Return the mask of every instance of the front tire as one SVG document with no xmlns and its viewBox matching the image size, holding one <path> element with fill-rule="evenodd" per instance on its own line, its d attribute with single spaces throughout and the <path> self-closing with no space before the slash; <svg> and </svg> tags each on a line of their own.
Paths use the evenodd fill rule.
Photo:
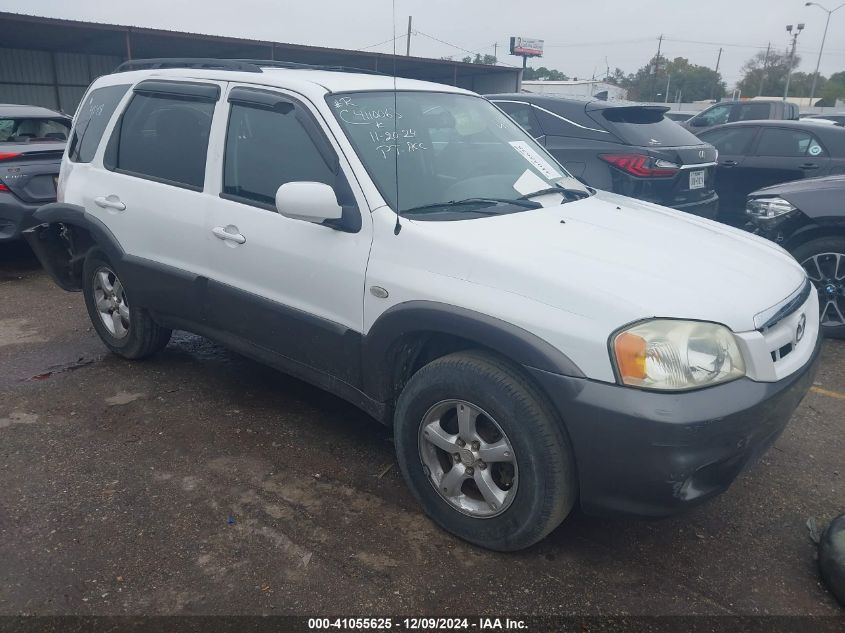
<svg viewBox="0 0 845 633">
<path fill-rule="evenodd" d="M 575 503 L 577 491 L 574 457 L 565 430 L 543 395 L 514 367 L 493 355 L 478 351 L 454 353 L 429 363 L 412 376 L 399 397 L 395 417 L 395 439 L 398 461 L 406 482 L 426 513 L 442 528 L 476 545 L 499 551 L 512 551 L 527 547 L 542 539 L 565 519 Z"/>
<path fill-rule="evenodd" d="M 123 285 L 111 263 L 102 255 L 95 253 L 86 257 L 83 267 L 83 292 L 87 310 L 95 330 L 105 345 L 111 352 L 128 359 L 143 359 L 166 347 L 172 334 L 171 330 L 162 327 L 155 323 L 147 311 L 131 303 L 129 292 Z"/>
<path fill-rule="evenodd" d="M 820 317 L 824 336 L 840 339 L 845 338 L 845 237 L 832 236 L 812 240 L 799 245 L 791 253 L 806 271 L 818 292 L 820 304 Z"/>
</svg>

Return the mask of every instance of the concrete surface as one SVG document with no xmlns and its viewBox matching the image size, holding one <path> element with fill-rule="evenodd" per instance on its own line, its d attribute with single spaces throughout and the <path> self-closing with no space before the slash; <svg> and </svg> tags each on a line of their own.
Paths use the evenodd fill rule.
<svg viewBox="0 0 845 633">
<path fill-rule="evenodd" d="M 723 496 L 683 516 L 657 521 L 591 519 L 577 513 L 541 544 L 518 554 L 496 554 L 470 546 L 435 528 L 418 510 L 395 467 L 390 432 L 348 404 L 195 336 L 179 334 L 163 354 L 149 361 L 130 363 L 107 354 L 91 329 L 80 294 L 67 294 L 53 286 L 24 247 L 0 246 L 0 614 L 404 614 L 408 615 L 549 614 L 836 614 L 842 612 L 820 583 L 805 521 L 814 515 L 822 526 L 845 507 L 845 344 L 827 341 L 817 389 L 808 395 L 777 445 Z"/>
</svg>

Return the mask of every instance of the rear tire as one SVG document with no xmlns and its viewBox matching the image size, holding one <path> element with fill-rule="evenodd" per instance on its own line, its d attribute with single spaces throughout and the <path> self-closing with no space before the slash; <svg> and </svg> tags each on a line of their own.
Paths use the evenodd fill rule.
<svg viewBox="0 0 845 633">
<path fill-rule="evenodd" d="M 429 363 L 412 376 L 400 395 L 395 416 L 395 441 L 399 465 L 407 484 L 427 514 L 444 529 L 476 545 L 502 552 L 523 549 L 541 540 L 564 520 L 576 502 L 577 488 L 574 457 L 565 430 L 546 399 L 517 368 L 491 354 L 478 351 L 454 353 Z"/>
<path fill-rule="evenodd" d="M 123 286 L 112 265 L 104 256 L 98 253 L 92 253 L 86 257 L 83 267 L 83 292 L 87 310 L 95 330 L 105 345 L 111 352 L 128 359 L 143 359 L 165 348 L 173 331 L 160 326 L 154 321 L 146 310 L 132 304 L 129 300 L 131 291 Z"/>
<path fill-rule="evenodd" d="M 804 268 L 817 290 L 819 295 L 822 329 L 825 336 L 840 339 L 845 338 L 845 237 L 833 236 L 815 239 L 801 244 L 792 250 L 792 254 Z"/>
</svg>

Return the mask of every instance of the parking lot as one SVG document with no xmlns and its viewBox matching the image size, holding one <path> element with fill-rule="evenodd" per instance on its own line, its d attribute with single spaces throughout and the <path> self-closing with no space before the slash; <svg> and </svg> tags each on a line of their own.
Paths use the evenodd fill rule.
<svg viewBox="0 0 845 633">
<path fill-rule="evenodd" d="M 577 513 L 537 546 L 515 554 L 499 554 L 473 547 L 436 528 L 416 506 L 395 467 L 390 433 L 349 404 L 192 335 L 179 333 L 162 355 L 134 364 L 107 354 L 92 330 L 80 294 L 66 294 L 54 286 L 21 244 L 3 247 L 0 257 L 0 614 L 379 614 L 465 615 L 482 613 L 599 615 L 622 614 L 830 614 L 842 613 L 818 579 L 806 522 L 813 515 L 821 525 L 844 509 L 845 344 L 828 340 L 817 382 L 777 444 L 723 496 L 683 516 L 661 521 L 595 519 Z"/>
</svg>

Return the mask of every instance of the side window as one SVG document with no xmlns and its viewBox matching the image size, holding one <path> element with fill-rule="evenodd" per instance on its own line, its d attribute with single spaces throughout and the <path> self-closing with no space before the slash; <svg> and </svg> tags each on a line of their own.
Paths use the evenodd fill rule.
<svg viewBox="0 0 845 633">
<path fill-rule="evenodd" d="M 762 156 L 796 157 L 811 156 L 816 157 L 824 154 L 823 148 L 812 134 L 799 130 L 794 130 L 775 128 L 763 129 L 756 154 Z"/>
<path fill-rule="evenodd" d="M 701 139 L 712 145 L 719 151 L 720 155 L 741 155 L 745 154 L 753 138 L 757 128 L 749 126 L 715 130 L 706 132 L 701 135 Z"/>
<path fill-rule="evenodd" d="M 770 105 L 767 103 L 746 103 L 738 106 L 738 113 L 735 120 L 738 121 L 755 120 L 768 119 L 770 112 Z"/>
<path fill-rule="evenodd" d="M 214 107 L 213 101 L 202 101 L 162 94 L 136 92 L 123 114 L 121 121 L 110 142 L 108 168 L 134 175 L 199 190 L 203 188 L 208 142 Z"/>
<path fill-rule="evenodd" d="M 699 116 L 704 123 L 704 125 L 711 126 L 727 123 L 729 120 L 732 108 L 732 104 L 724 104 L 726 105 L 715 106 L 708 111 L 703 113 Z"/>
<path fill-rule="evenodd" d="M 493 102 L 503 110 L 526 131 L 535 138 L 542 136 L 543 132 L 540 127 L 532 108 L 529 104 L 502 102 Z"/>
<path fill-rule="evenodd" d="M 232 102 L 229 120 L 225 148 L 223 180 L 223 194 L 258 203 L 263 206 L 274 205 L 276 191 L 283 183 L 302 181 L 314 181 L 334 186 L 336 181 L 335 174 L 297 116 L 296 107 L 270 109 Z"/>
<path fill-rule="evenodd" d="M 79 108 L 77 117 L 71 135 L 68 148 L 68 158 L 73 162 L 87 163 L 92 161 L 107 125 L 120 101 L 129 89 L 130 84 L 103 87 L 93 90 L 87 96 Z"/>
</svg>

